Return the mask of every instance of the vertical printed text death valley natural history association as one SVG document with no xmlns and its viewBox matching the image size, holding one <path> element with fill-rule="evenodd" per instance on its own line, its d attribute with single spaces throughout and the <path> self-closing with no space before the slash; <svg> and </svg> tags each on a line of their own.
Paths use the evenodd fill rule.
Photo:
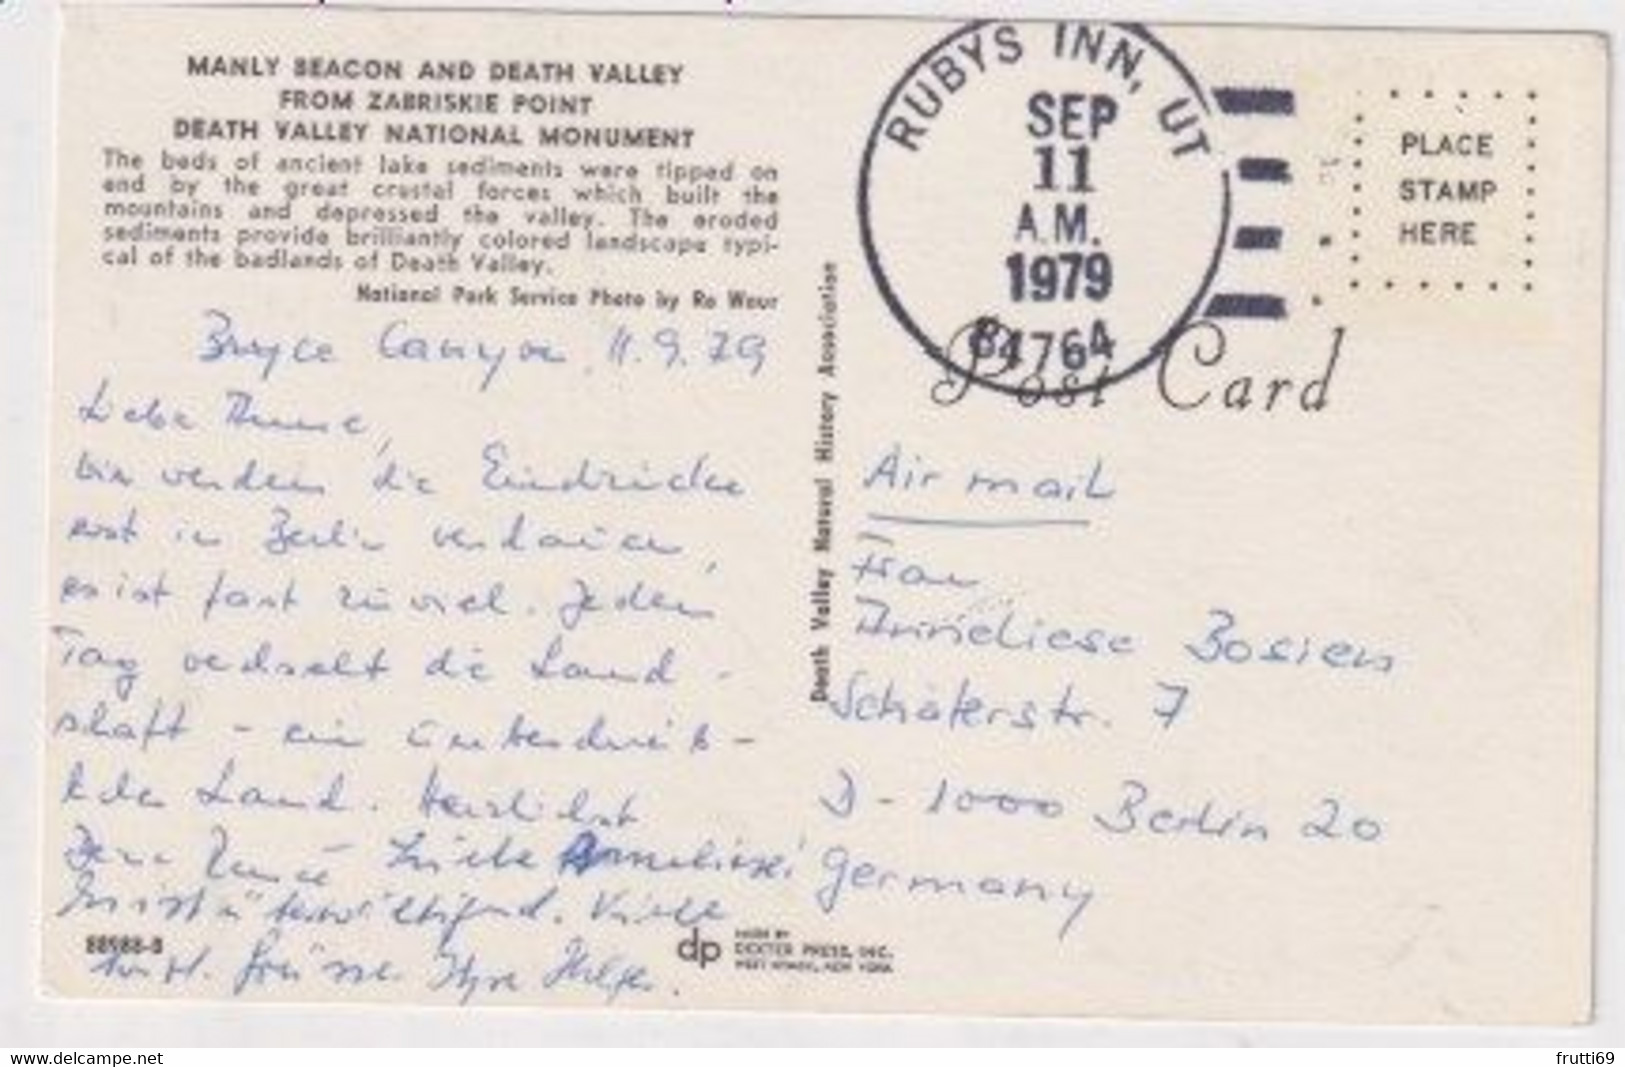
<svg viewBox="0 0 1625 1067">
<path fill-rule="evenodd" d="M 1589 1014 L 1606 51 L 1595 37 L 1111 23 L 73 7 L 64 12 L 50 490 L 42 984 L 56 997 L 1024 1014 L 1426 1023 L 1573 1022 Z"/>
</svg>

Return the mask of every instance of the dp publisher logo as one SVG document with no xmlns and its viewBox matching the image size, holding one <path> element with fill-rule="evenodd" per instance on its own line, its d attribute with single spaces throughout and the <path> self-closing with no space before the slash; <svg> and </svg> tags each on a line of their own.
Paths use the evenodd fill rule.
<svg viewBox="0 0 1625 1067">
<path fill-rule="evenodd" d="M 690 929 L 689 935 L 677 943 L 677 955 L 680 960 L 697 965 L 702 970 L 720 959 L 722 952 L 722 945 L 718 942 L 702 938 L 698 926 Z"/>
</svg>

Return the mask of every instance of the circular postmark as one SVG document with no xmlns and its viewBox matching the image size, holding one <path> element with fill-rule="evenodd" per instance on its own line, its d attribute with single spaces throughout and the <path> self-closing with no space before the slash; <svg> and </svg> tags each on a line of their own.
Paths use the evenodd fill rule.
<svg viewBox="0 0 1625 1067">
<path fill-rule="evenodd" d="M 945 372 L 931 395 L 950 404 L 978 385 L 1033 404 L 1047 397 L 1065 403 L 1099 392 L 1156 362 L 1198 313 L 1215 274 L 1230 230 L 1230 180 L 1225 161 L 1210 138 L 1210 106 L 1205 92 L 1180 59 L 1143 27 L 1131 24 L 974 22 L 957 29 L 915 60 L 893 87 L 874 121 L 861 163 L 858 203 L 863 248 L 882 298 L 901 326 Z"/>
</svg>

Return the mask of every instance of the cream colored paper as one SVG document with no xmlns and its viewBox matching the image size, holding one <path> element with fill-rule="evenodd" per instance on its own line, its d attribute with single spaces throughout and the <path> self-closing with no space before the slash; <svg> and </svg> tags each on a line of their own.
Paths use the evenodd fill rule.
<svg viewBox="0 0 1625 1067">
<path fill-rule="evenodd" d="M 81 9 L 65 14 L 60 135 L 43 946 L 46 987 L 57 996 L 1435 1022 L 1576 1022 L 1589 1016 L 1605 57 L 1599 37 L 863 19 Z"/>
</svg>

